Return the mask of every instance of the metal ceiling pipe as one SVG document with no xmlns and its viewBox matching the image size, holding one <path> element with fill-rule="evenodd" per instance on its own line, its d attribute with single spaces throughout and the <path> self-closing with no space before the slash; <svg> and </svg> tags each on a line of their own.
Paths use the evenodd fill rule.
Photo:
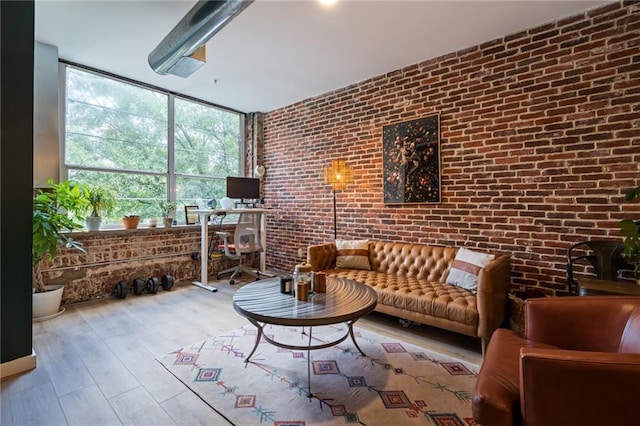
<svg viewBox="0 0 640 426">
<path fill-rule="evenodd" d="M 150 66 L 157 73 L 162 75 L 171 74 L 186 78 L 206 62 L 200 57 L 191 57 L 199 48 L 204 46 L 207 41 L 255 0 L 223 0 L 221 1 L 199 1 L 178 23 L 149 55 L 148 60 Z"/>
</svg>

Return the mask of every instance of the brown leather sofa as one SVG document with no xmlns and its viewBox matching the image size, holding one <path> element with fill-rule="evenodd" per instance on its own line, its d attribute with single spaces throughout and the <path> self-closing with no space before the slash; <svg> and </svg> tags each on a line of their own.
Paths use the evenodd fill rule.
<svg viewBox="0 0 640 426">
<path fill-rule="evenodd" d="M 529 299 L 525 304 L 525 338 L 520 338 L 512 330 L 497 329 L 489 343 L 477 381 L 472 403 L 474 420 L 483 426 L 524 425 L 542 426 L 565 425 L 611 425 L 634 424 L 640 417 L 640 296 L 582 296 Z"/>
<path fill-rule="evenodd" d="M 378 296 L 377 311 L 404 319 L 426 324 L 482 339 L 483 351 L 492 334 L 505 320 L 507 297 L 510 282 L 510 257 L 503 254 L 496 254 L 494 259 L 480 270 L 478 277 L 478 288 L 475 294 L 463 288 L 445 283 L 446 279 L 457 252 L 457 248 L 404 243 L 369 241 L 368 252 L 371 270 L 336 268 L 336 245 L 332 243 L 308 246 L 307 261 L 314 271 L 323 271 L 328 275 L 355 280 L 374 289 Z"/>
</svg>

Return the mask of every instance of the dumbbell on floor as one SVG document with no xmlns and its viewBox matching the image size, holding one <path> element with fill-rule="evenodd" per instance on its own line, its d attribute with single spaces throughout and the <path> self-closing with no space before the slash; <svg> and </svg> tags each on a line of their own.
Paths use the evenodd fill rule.
<svg viewBox="0 0 640 426">
<path fill-rule="evenodd" d="M 164 291 L 170 291 L 174 284 L 174 278 L 170 275 L 166 274 L 161 277 L 161 285 Z"/>
<path fill-rule="evenodd" d="M 160 286 L 166 291 L 168 291 L 172 288 L 174 284 L 174 280 L 172 276 L 166 274 L 162 276 L 160 282 L 157 277 L 151 277 L 147 279 L 144 286 L 144 290 L 152 294 L 156 294 Z"/>
<path fill-rule="evenodd" d="M 119 281 L 114 288 L 112 294 L 121 299 L 125 298 L 130 290 L 136 295 L 140 295 L 143 291 L 145 286 L 145 282 L 140 278 L 136 278 L 132 280 L 132 286 L 133 287 L 129 288 L 126 281 L 124 280 Z"/>
<path fill-rule="evenodd" d="M 158 290 L 159 286 L 159 282 L 157 278 L 158 277 L 149 277 L 145 283 L 144 290 L 151 294 L 156 294 Z"/>
<path fill-rule="evenodd" d="M 131 289 L 128 289 L 127 282 L 123 280 L 118 282 L 113 290 L 113 294 L 118 298 L 125 298 L 130 290 L 135 294 L 135 295 L 139 295 L 146 291 L 147 293 L 156 294 L 160 286 L 166 291 L 168 291 L 174 286 L 174 280 L 172 276 L 166 274 L 162 276 L 160 282 L 157 277 L 150 277 L 145 281 L 141 278 L 136 278 L 132 280 L 132 285 Z"/>
</svg>

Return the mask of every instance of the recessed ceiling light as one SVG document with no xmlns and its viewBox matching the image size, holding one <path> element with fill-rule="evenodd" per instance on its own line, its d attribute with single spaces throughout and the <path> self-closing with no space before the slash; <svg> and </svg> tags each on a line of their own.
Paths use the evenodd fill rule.
<svg viewBox="0 0 640 426">
<path fill-rule="evenodd" d="M 337 0 L 318 0 L 324 5 L 331 5 L 335 3 L 336 3 Z"/>
</svg>

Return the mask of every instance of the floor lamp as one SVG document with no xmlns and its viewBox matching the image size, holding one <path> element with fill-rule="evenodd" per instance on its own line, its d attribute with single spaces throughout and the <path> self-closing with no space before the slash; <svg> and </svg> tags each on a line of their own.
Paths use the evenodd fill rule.
<svg viewBox="0 0 640 426">
<path fill-rule="evenodd" d="M 324 177 L 324 183 L 332 186 L 333 194 L 334 233 L 334 240 L 337 239 L 337 220 L 336 197 L 336 191 L 344 190 L 347 185 L 354 182 L 354 168 L 347 166 L 344 160 L 333 160 L 330 166 L 325 167 L 323 171 Z"/>
</svg>

